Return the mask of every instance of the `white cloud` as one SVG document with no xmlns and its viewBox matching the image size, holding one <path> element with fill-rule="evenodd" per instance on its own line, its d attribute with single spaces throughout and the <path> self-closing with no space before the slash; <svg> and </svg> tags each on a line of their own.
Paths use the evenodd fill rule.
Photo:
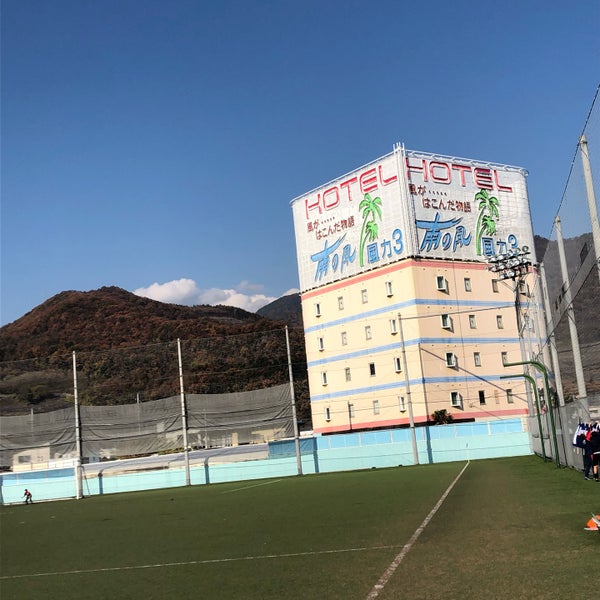
<svg viewBox="0 0 600 600">
<path fill-rule="evenodd" d="M 199 291 L 195 282 L 190 279 L 183 278 L 162 284 L 156 282 L 147 287 L 134 290 L 133 293 L 139 296 L 145 297 L 162 302 L 179 304 L 192 305 L 197 303 L 197 298 Z"/>
<path fill-rule="evenodd" d="M 195 305 L 200 304 L 215 305 L 219 304 L 238 307 L 251 312 L 255 312 L 278 298 L 269 296 L 262 293 L 262 286 L 245 281 L 240 282 L 234 289 L 221 289 L 215 288 L 203 289 L 199 288 L 194 280 L 183 278 L 160 284 L 156 282 L 148 286 L 136 289 L 133 293 L 139 296 L 150 298 L 161 302 L 188 305 Z M 292 289 L 284 293 L 283 296 L 298 292 L 298 290 Z"/>
</svg>

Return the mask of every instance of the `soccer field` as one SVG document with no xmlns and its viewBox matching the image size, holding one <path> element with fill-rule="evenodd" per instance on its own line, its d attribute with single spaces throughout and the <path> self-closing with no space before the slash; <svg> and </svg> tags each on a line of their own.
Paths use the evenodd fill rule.
<svg viewBox="0 0 600 600">
<path fill-rule="evenodd" d="M 582 474 L 530 456 L 524 457 L 304 476 L 91 497 L 81 500 L 7 506 L 0 509 L 1 562 L 0 593 L 2 600 L 17 598 L 90 599 L 236 598 L 243 599 L 326 599 L 539 598 L 595 597 L 597 593 L 597 561 L 600 554 L 600 534 L 583 530 L 591 512 L 600 512 L 600 484 L 584 480 Z"/>
</svg>

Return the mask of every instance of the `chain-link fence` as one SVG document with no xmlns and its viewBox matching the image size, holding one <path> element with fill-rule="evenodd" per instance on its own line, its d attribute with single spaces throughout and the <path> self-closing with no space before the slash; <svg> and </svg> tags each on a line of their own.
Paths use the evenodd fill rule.
<svg viewBox="0 0 600 600">
<path fill-rule="evenodd" d="M 50 357 L 1 363 L 0 392 L 2 411 L 0 418 L 0 466 L 6 470 L 24 470 L 59 467 L 80 458 L 84 463 L 149 454 L 260 443 L 294 436 L 293 370 L 306 365 L 292 363 L 288 332 L 280 329 L 241 335 L 172 342 L 133 348 L 128 347 L 96 352 L 57 354 Z"/>
<path fill-rule="evenodd" d="M 549 238 L 538 239 L 538 259 L 541 264 L 541 281 L 546 319 L 547 341 L 544 351 L 543 362 L 551 367 L 559 403 L 583 403 L 584 412 L 594 411 L 600 391 L 600 320 L 596 317 L 598 300 L 600 296 L 600 230 L 598 226 L 597 185 L 600 178 L 600 102 L 596 94 L 577 147 Z"/>
</svg>

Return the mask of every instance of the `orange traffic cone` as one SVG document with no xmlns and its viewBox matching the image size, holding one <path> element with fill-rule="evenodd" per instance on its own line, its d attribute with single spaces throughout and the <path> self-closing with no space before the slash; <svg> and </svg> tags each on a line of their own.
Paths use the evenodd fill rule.
<svg viewBox="0 0 600 600">
<path fill-rule="evenodd" d="M 592 513 L 592 516 L 588 521 L 586 524 L 585 530 L 590 531 L 596 531 L 600 532 L 600 515 L 593 515 Z"/>
</svg>

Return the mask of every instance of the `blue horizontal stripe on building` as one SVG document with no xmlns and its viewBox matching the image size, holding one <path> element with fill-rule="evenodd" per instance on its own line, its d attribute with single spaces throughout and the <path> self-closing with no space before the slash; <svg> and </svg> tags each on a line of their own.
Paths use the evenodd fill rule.
<svg viewBox="0 0 600 600">
<path fill-rule="evenodd" d="M 403 381 L 396 382 L 359 388 L 345 390 L 331 393 L 311 395 L 311 402 L 335 399 L 350 396 L 355 396 L 363 394 L 388 390 L 405 388 L 407 382 Z M 501 375 L 491 375 L 486 377 L 470 376 L 440 377 L 433 377 L 424 379 L 420 378 L 409 381 L 410 386 L 416 386 L 441 383 L 445 384 L 450 383 L 458 385 L 470 382 L 470 383 L 500 381 L 502 377 Z"/>
<path fill-rule="evenodd" d="M 486 301 L 479 301 L 475 300 L 466 302 L 450 299 L 411 299 L 411 300 L 380 308 L 368 311 L 305 328 L 306 334 L 332 327 L 383 314 L 387 314 L 391 312 L 396 312 L 409 306 L 424 305 L 447 306 L 470 308 L 495 308 L 497 309 L 514 308 L 514 303 L 498 303 Z M 432 317 L 439 315 L 422 315 L 421 319 L 427 316 Z"/>
<path fill-rule="evenodd" d="M 457 344 L 464 345 L 465 341 L 471 344 L 519 344 L 519 337 L 503 338 L 461 338 L 421 338 L 405 341 L 405 347 L 417 345 L 436 344 L 434 345 L 447 344 Z M 390 351 L 396 349 L 401 351 L 401 346 L 399 342 L 378 346 L 371 348 L 363 349 L 313 361 L 307 363 L 308 368 L 326 365 L 343 360 L 348 360 Z"/>
</svg>

